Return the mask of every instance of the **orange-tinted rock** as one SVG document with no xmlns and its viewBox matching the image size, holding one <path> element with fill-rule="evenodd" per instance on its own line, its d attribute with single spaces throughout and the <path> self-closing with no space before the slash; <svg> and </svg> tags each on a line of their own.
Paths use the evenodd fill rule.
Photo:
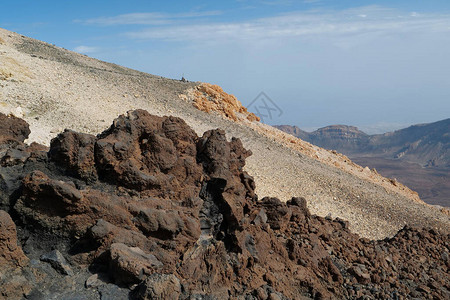
<svg viewBox="0 0 450 300">
<path fill-rule="evenodd" d="M 110 258 L 109 267 L 110 271 L 116 283 L 121 284 L 131 284 L 140 282 L 143 278 L 143 276 L 151 274 L 162 267 L 163 265 L 154 255 L 146 253 L 141 249 L 137 247 L 128 247 L 127 245 L 120 243 L 115 243 L 111 245 L 109 252 Z"/>
<path fill-rule="evenodd" d="M 143 300 L 157 299 L 178 300 L 182 293 L 182 287 L 178 278 L 172 274 L 161 274 L 155 273 L 151 275 L 138 286 L 134 295 L 136 299 Z"/>
<path fill-rule="evenodd" d="M 260 118 L 254 114 L 247 111 L 247 110 L 235 96 L 228 94 L 219 86 L 206 83 L 202 83 L 189 92 L 188 95 L 181 95 L 181 98 L 192 100 L 195 107 L 200 110 L 207 112 L 217 112 L 228 118 L 236 121 L 238 118 L 237 113 L 242 114 L 248 121 L 260 121 Z"/>
</svg>

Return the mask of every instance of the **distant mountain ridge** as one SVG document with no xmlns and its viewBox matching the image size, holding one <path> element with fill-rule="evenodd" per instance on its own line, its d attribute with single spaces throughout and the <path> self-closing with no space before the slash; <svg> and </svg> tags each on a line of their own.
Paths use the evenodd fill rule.
<svg viewBox="0 0 450 300">
<path fill-rule="evenodd" d="M 317 146 L 345 154 L 358 164 L 374 168 L 383 176 L 394 178 L 419 193 L 420 197 L 428 203 L 450 207 L 450 118 L 433 123 L 413 125 L 407 128 L 383 134 L 369 135 L 353 126 L 335 125 L 324 127 L 312 132 L 306 132 L 295 126 L 281 125 L 275 127 Z"/>
<path fill-rule="evenodd" d="M 369 135 L 359 130 L 357 127 L 344 125 L 333 125 L 324 127 L 309 133 L 300 129 L 296 126 L 282 125 L 274 126 L 277 128 L 320 147 L 341 152 L 347 155 L 354 156 L 372 156 L 381 157 L 389 159 L 397 159 L 420 164 L 422 166 L 450 167 L 450 118 L 444 120 L 432 123 L 414 125 L 407 128 L 383 134 Z"/>
</svg>

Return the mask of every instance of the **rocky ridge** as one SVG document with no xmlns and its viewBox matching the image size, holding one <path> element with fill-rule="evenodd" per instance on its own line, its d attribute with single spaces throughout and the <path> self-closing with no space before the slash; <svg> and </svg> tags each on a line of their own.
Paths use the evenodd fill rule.
<svg viewBox="0 0 450 300">
<path fill-rule="evenodd" d="M 407 128 L 382 134 L 369 135 L 361 131 L 356 127 L 343 125 L 334 125 L 321 128 L 313 132 L 308 133 L 295 126 L 281 125 L 275 127 L 320 147 L 331 149 L 353 156 L 371 156 L 388 158 L 417 163 L 423 166 L 442 167 L 450 167 L 450 119 L 445 119 L 434 123 L 413 125 Z"/>
<path fill-rule="evenodd" d="M 410 297 L 448 299 L 450 283 L 449 233 L 429 228 L 413 228 L 406 226 L 392 238 L 379 241 L 362 239 L 350 231 L 347 221 L 310 215 L 305 198 L 293 198 L 285 203 L 273 197 L 257 198 L 253 177 L 242 169 L 251 154 L 238 139 L 227 140 L 224 131 L 219 129 L 206 131 L 200 138 L 181 118 L 154 116 L 143 110 L 137 110 L 118 117 L 109 128 L 97 136 L 66 130 L 53 139 L 49 148 L 37 144 L 27 145 L 22 143 L 29 133 L 28 124 L 18 118 L 1 115 L 0 132 L 0 273 L 1 297 L 9 299 L 326 299 L 342 298 L 385 299 Z"/>
<path fill-rule="evenodd" d="M 428 203 L 441 205 L 445 207 L 450 207 L 450 119 L 445 119 L 434 123 L 413 125 L 407 128 L 382 134 L 368 135 L 353 126 L 339 125 L 334 125 L 321 128 L 313 132 L 306 132 L 295 126 L 284 125 L 274 126 L 277 128 L 320 147 L 342 153 L 349 156 L 356 163 L 374 168 L 384 176 L 389 177 L 395 182 L 400 182 L 419 193 L 421 199 Z"/>
<path fill-rule="evenodd" d="M 236 97 L 225 92 L 223 90 L 220 86 L 207 83 L 202 83 L 188 90 L 187 90 L 185 94 L 179 94 L 180 98 L 191 103 L 192 100 L 194 107 L 205 112 L 218 112 L 227 118 L 236 121 L 243 118 L 250 121 L 260 121 L 260 118 L 253 113 L 249 112 Z"/>
</svg>

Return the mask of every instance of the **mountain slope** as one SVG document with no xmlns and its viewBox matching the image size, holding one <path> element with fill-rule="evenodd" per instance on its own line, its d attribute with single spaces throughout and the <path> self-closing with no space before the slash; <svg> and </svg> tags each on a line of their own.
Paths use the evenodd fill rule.
<svg viewBox="0 0 450 300">
<path fill-rule="evenodd" d="M 392 158 L 418 163 L 424 166 L 431 166 L 450 167 L 450 118 L 445 120 L 427 124 L 423 124 L 411 126 L 405 129 L 399 130 L 394 132 L 371 136 L 367 148 L 363 149 L 362 153 L 368 153 L 376 155 L 381 153 Z"/>
<path fill-rule="evenodd" d="M 352 163 L 347 157 L 320 148 L 292 137 L 269 126 L 248 119 L 245 111 L 240 109 L 236 112 L 237 120 L 233 120 L 216 111 L 204 112 L 195 107 L 198 94 L 194 90 L 204 90 L 209 101 L 218 101 L 227 95 L 198 88 L 201 84 L 163 78 L 103 62 L 4 30 L 0 30 L 0 38 L 4 41 L 0 46 L 0 68 L 4 75 L 0 81 L 0 112 L 11 113 L 21 116 L 30 124 L 31 132 L 28 142 L 36 141 L 48 145 L 51 139 L 65 128 L 92 134 L 99 134 L 119 115 L 131 109 L 144 109 L 155 115 L 171 115 L 183 118 L 199 136 L 209 129 L 223 128 L 229 138 L 233 136 L 241 139 L 245 147 L 254 153 L 247 160 L 246 171 L 255 177 L 257 195 L 262 196 L 275 196 L 286 202 L 293 196 L 302 196 L 306 198 L 312 213 L 324 216 L 329 214 L 349 220 L 351 229 L 365 237 L 378 239 L 393 235 L 406 224 L 421 223 L 448 229 L 449 217 L 438 210 L 423 203 L 415 193 L 400 184 L 396 184 L 374 172 Z"/>
<path fill-rule="evenodd" d="M 407 128 L 388 133 L 375 135 L 368 135 L 352 126 L 338 125 L 327 126 L 310 133 L 301 130 L 295 126 L 283 125 L 275 127 L 326 149 L 332 149 L 345 154 L 357 163 L 375 168 L 384 176 L 394 178 L 417 191 L 423 200 L 429 203 L 450 207 L 450 119 L 434 122 L 435 123 L 414 125 Z"/>
<path fill-rule="evenodd" d="M 369 136 L 355 127 L 354 126 L 337 125 L 333 126 L 324 127 L 317 130 L 308 135 L 307 141 L 309 141 L 314 144 L 327 149 L 334 149 L 342 153 L 350 152 L 354 149 L 359 149 L 369 142 Z"/>
<path fill-rule="evenodd" d="M 284 125 L 274 126 L 277 128 L 318 146 L 328 149 L 332 149 L 350 155 L 355 155 L 380 156 L 392 159 L 399 159 L 420 164 L 424 166 L 431 166 L 450 167 L 450 118 L 440 121 L 427 124 L 414 125 L 407 128 L 383 134 L 372 135 L 368 135 L 353 126 L 339 125 L 333 125 L 322 128 L 310 133 L 303 131 L 295 126 Z"/>
</svg>

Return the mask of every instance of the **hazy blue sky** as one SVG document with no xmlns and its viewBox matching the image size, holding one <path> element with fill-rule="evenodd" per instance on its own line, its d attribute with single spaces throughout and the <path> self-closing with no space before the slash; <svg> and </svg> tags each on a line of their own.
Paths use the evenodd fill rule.
<svg viewBox="0 0 450 300">
<path fill-rule="evenodd" d="M 265 120 L 271 124 L 291 124 L 308 129 L 334 124 L 355 125 L 367 131 L 382 130 L 416 123 L 431 122 L 450 117 L 450 1 L 415 0 L 392 1 L 280 0 L 192 1 L 83 1 L 34 1 L 15 0 L 2 2 L 0 12 L 0 27 L 4 28 L 101 59 L 162 76 L 179 79 L 183 74 L 189 80 L 219 84 L 247 105 L 263 90 L 284 113 Z"/>
</svg>

